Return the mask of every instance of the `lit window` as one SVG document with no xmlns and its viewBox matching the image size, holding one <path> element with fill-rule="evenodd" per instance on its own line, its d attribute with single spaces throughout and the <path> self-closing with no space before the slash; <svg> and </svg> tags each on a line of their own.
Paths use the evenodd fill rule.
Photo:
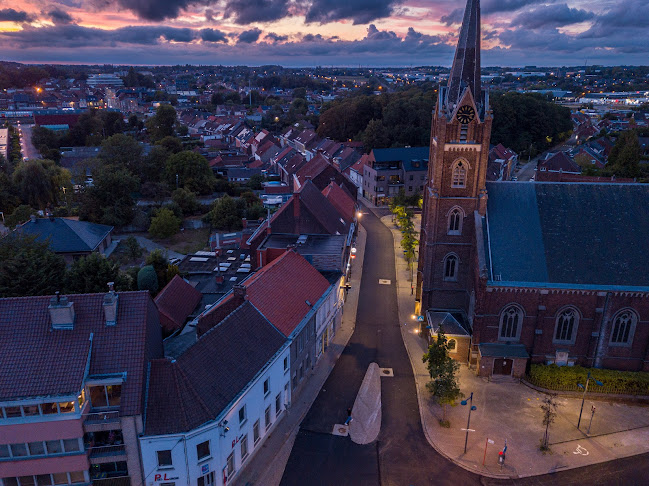
<svg viewBox="0 0 649 486">
<path fill-rule="evenodd" d="M 631 310 L 623 310 L 616 315 L 613 321 L 613 325 L 610 340 L 610 344 L 615 345 L 627 345 L 632 342 L 636 324 L 637 322 L 637 315 Z"/>
<path fill-rule="evenodd" d="M 448 341 L 447 348 L 448 350 L 454 352 L 456 349 L 456 341 L 455 339 L 451 339 Z"/>
<path fill-rule="evenodd" d="M 522 325 L 523 313 L 519 306 L 511 305 L 502 312 L 500 322 L 500 326 L 499 339 L 504 340 L 519 340 L 520 332 Z"/>
<path fill-rule="evenodd" d="M 573 308 L 569 308 L 560 312 L 557 318 L 554 338 L 555 342 L 572 343 L 574 342 L 579 319 L 579 313 Z"/>
</svg>

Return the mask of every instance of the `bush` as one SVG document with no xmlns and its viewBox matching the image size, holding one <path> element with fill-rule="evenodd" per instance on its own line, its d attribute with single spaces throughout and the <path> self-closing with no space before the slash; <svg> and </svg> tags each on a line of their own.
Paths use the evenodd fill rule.
<svg viewBox="0 0 649 486">
<path fill-rule="evenodd" d="M 148 265 L 143 267 L 139 271 L 137 277 L 137 285 L 139 290 L 148 290 L 154 296 L 157 292 L 159 287 L 158 278 L 155 270 L 152 265 Z"/>
<path fill-rule="evenodd" d="M 589 370 L 592 378 L 602 382 L 604 386 L 598 386 L 591 382 L 588 389 L 593 392 L 626 394 L 635 395 L 649 395 L 649 372 L 635 372 L 586 368 L 579 366 L 570 367 L 564 366 L 532 364 L 530 369 L 529 380 L 534 385 L 552 390 L 569 391 L 581 391 L 577 384 L 585 385 Z"/>
<path fill-rule="evenodd" d="M 177 233 L 180 228 L 181 220 L 175 216 L 172 210 L 167 208 L 161 208 L 152 219 L 149 229 L 149 233 L 156 238 L 167 238 Z"/>
</svg>

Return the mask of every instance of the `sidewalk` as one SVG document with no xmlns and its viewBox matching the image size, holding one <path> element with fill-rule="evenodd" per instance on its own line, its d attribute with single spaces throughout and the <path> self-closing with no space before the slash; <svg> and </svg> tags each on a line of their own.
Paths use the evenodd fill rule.
<svg viewBox="0 0 649 486">
<path fill-rule="evenodd" d="M 360 225 L 356 242 L 357 256 L 354 260 L 350 282 L 351 287 L 344 305 L 342 323 L 325 353 L 316 364 L 301 393 L 299 400 L 293 401 L 290 408 L 268 438 L 264 442 L 261 448 L 255 449 L 243 469 L 235 479 L 234 486 L 249 486 L 253 485 L 276 486 L 280 484 L 282 477 L 301 423 L 306 414 L 315 400 L 322 387 L 354 332 L 359 294 L 367 232 Z"/>
<path fill-rule="evenodd" d="M 573 398 L 558 398 L 559 407 L 556 421 L 550 427 L 550 453 L 543 454 L 538 449 L 544 430 L 540 405 L 545 395 L 518 383 L 497 383 L 478 377 L 464 364 L 460 370 L 460 387 L 465 396 L 474 393 L 473 404 L 478 408 L 472 412 L 466 455 L 464 453 L 468 408 L 463 406 L 448 407 L 447 418 L 450 422 L 450 428 L 441 428 L 442 409 L 432 398 L 425 386 L 430 378 L 421 357 L 427 350 L 427 343 L 419 335 L 419 326 L 412 318 L 414 299 L 410 287 L 410 274 L 400 246 L 401 234 L 391 221 L 391 216 L 383 216 L 381 221 L 394 232 L 397 289 L 402 336 L 411 361 L 416 382 L 422 425 L 428 441 L 438 452 L 465 469 L 485 476 L 514 478 L 539 475 L 649 452 L 649 407 L 600 401 L 585 400 L 580 431 L 576 426 L 582 400 Z M 497 462 L 498 454 L 507 440 L 506 466 L 501 469 Z M 586 435 L 591 415 L 591 405 L 597 407 L 589 435 Z M 487 438 L 495 441 L 493 445 L 487 443 Z M 419 228 L 418 216 L 414 227 Z"/>
</svg>

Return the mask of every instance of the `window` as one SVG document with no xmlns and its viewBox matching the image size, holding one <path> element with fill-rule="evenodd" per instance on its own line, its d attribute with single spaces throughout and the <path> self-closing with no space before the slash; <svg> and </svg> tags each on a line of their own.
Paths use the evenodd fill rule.
<svg viewBox="0 0 649 486">
<path fill-rule="evenodd" d="M 409 175 L 409 179 L 411 182 L 414 178 L 414 175 Z"/>
<path fill-rule="evenodd" d="M 6 458 L 10 457 L 8 444 L 6 445 L 0 444 L 0 458 Z"/>
<path fill-rule="evenodd" d="M 199 461 L 210 456 L 210 451 L 209 440 L 201 443 L 196 446 L 197 452 L 197 456 Z"/>
<path fill-rule="evenodd" d="M 510 305 L 501 313 L 499 339 L 504 340 L 519 340 L 520 332 L 522 326 L 523 312 L 517 305 Z"/>
<path fill-rule="evenodd" d="M 172 466 L 173 465 L 172 460 L 171 450 L 163 450 L 161 451 L 157 451 L 157 455 L 158 465 L 160 467 L 168 466 Z"/>
<path fill-rule="evenodd" d="M 38 405 L 29 405 L 27 406 L 23 406 L 23 412 L 24 416 L 36 416 L 40 414 Z"/>
<path fill-rule="evenodd" d="M 55 485 L 68 484 L 68 478 L 67 473 L 53 473 L 52 475 L 54 482 Z"/>
<path fill-rule="evenodd" d="M 610 344 L 615 345 L 630 345 L 633 340 L 633 336 L 637 320 L 637 315 L 632 310 L 629 309 L 618 312 L 613 321 L 613 325 L 610 340 Z"/>
<path fill-rule="evenodd" d="M 78 472 L 71 472 L 69 473 L 70 477 L 70 481 L 72 484 L 79 483 L 85 483 L 86 481 L 85 475 L 84 472 L 80 471 Z"/>
<path fill-rule="evenodd" d="M 11 418 L 20 417 L 22 416 L 21 411 L 21 407 L 17 406 L 13 407 L 5 407 L 5 414 L 6 418 Z"/>
<path fill-rule="evenodd" d="M 234 464 L 234 453 L 232 453 L 228 456 L 227 461 L 227 474 L 229 478 L 235 471 Z"/>
<path fill-rule="evenodd" d="M 289 366 L 288 365 L 288 357 L 285 357 L 283 361 L 283 368 L 285 372 L 288 371 Z"/>
<path fill-rule="evenodd" d="M 206 475 L 199 477 L 197 482 L 198 486 L 207 486 L 214 485 L 214 472 L 211 472 Z"/>
<path fill-rule="evenodd" d="M 239 410 L 238 414 L 239 420 L 239 424 L 241 425 L 245 423 L 247 419 L 246 408 L 244 404 Z"/>
<path fill-rule="evenodd" d="M 265 410 L 265 426 L 266 430 L 268 430 L 272 423 L 271 420 L 271 406 L 268 406 Z"/>
<path fill-rule="evenodd" d="M 49 454 L 57 454 L 63 452 L 61 444 L 62 443 L 58 440 L 54 440 L 50 441 L 46 441 L 46 446 L 48 455 Z"/>
<path fill-rule="evenodd" d="M 20 457 L 27 456 L 28 454 L 26 445 L 21 443 L 22 444 L 12 444 L 10 445 L 11 451 L 13 457 Z"/>
<path fill-rule="evenodd" d="M 464 216 L 463 211 L 459 208 L 455 208 L 449 213 L 448 220 L 448 226 L 447 235 L 461 235 L 462 231 L 462 224 Z"/>
<path fill-rule="evenodd" d="M 59 407 L 60 413 L 69 413 L 74 412 L 74 402 L 62 402 L 64 403 L 59 403 Z"/>
<path fill-rule="evenodd" d="M 457 281 L 457 276 L 458 258 L 455 254 L 450 254 L 445 257 L 444 262 L 444 280 L 449 281 Z"/>
<path fill-rule="evenodd" d="M 121 385 L 102 385 L 98 386 L 89 386 L 91 404 L 93 408 L 119 407 L 121 399 Z"/>
<path fill-rule="evenodd" d="M 30 455 L 44 455 L 45 453 L 45 449 L 43 443 L 44 442 L 39 441 L 37 442 L 30 442 L 28 445 Z"/>
<path fill-rule="evenodd" d="M 453 166 L 452 173 L 452 188 L 462 188 L 466 187 L 466 180 L 468 163 L 462 160 L 458 160 Z"/>
<path fill-rule="evenodd" d="M 247 439 L 248 437 L 246 433 L 241 440 L 240 444 L 241 460 L 242 462 L 246 459 L 248 455 L 248 450 Z"/>
<path fill-rule="evenodd" d="M 34 476 L 23 476 L 18 478 L 21 486 L 35 486 Z"/>
<path fill-rule="evenodd" d="M 447 349 L 452 352 L 455 352 L 457 347 L 457 344 L 455 339 L 450 339 L 447 344 Z"/>
<path fill-rule="evenodd" d="M 64 439 L 63 442 L 64 451 L 67 452 L 77 452 L 80 450 L 79 441 L 78 439 Z"/>
<path fill-rule="evenodd" d="M 45 404 L 41 404 L 41 409 L 44 415 L 49 414 L 57 414 L 58 412 L 58 408 L 57 403 L 43 403 Z"/>
<path fill-rule="evenodd" d="M 293 372 L 292 383 L 292 388 L 294 391 L 297 385 L 297 371 L 295 371 Z"/>
<path fill-rule="evenodd" d="M 270 379 L 268 378 L 264 381 L 263 386 L 264 396 L 267 396 L 270 392 Z"/>
<path fill-rule="evenodd" d="M 568 308 L 559 312 L 556 322 L 554 340 L 555 342 L 574 343 L 577 328 L 579 320 L 579 315 L 576 309 L 572 308 Z"/>
<path fill-rule="evenodd" d="M 258 420 L 254 423 L 253 428 L 253 437 L 254 445 L 258 443 L 260 439 L 260 421 Z"/>
<path fill-rule="evenodd" d="M 51 474 L 42 474 L 36 476 L 36 484 L 39 486 L 51 486 L 52 484 L 52 479 L 50 475 Z"/>
<path fill-rule="evenodd" d="M 281 401 L 282 394 L 281 392 L 276 396 L 275 401 L 276 417 L 277 415 L 278 417 L 282 410 Z"/>
</svg>

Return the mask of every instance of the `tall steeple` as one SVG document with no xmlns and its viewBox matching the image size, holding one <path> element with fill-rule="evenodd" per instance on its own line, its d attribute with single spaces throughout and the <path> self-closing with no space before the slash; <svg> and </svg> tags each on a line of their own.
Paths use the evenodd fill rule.
<svg viewBox="0 0 649 486">
<path fill-rule="evenodd" d="M 448 84 L 446 104 L 451 109 L 459 102 L 466 86 L 470 88 L 474 100 L 479 103 L 481 97 L 480 70 L 480 0 L 467 0 L 466 6 L 457 47 Z"/>
</svg>

